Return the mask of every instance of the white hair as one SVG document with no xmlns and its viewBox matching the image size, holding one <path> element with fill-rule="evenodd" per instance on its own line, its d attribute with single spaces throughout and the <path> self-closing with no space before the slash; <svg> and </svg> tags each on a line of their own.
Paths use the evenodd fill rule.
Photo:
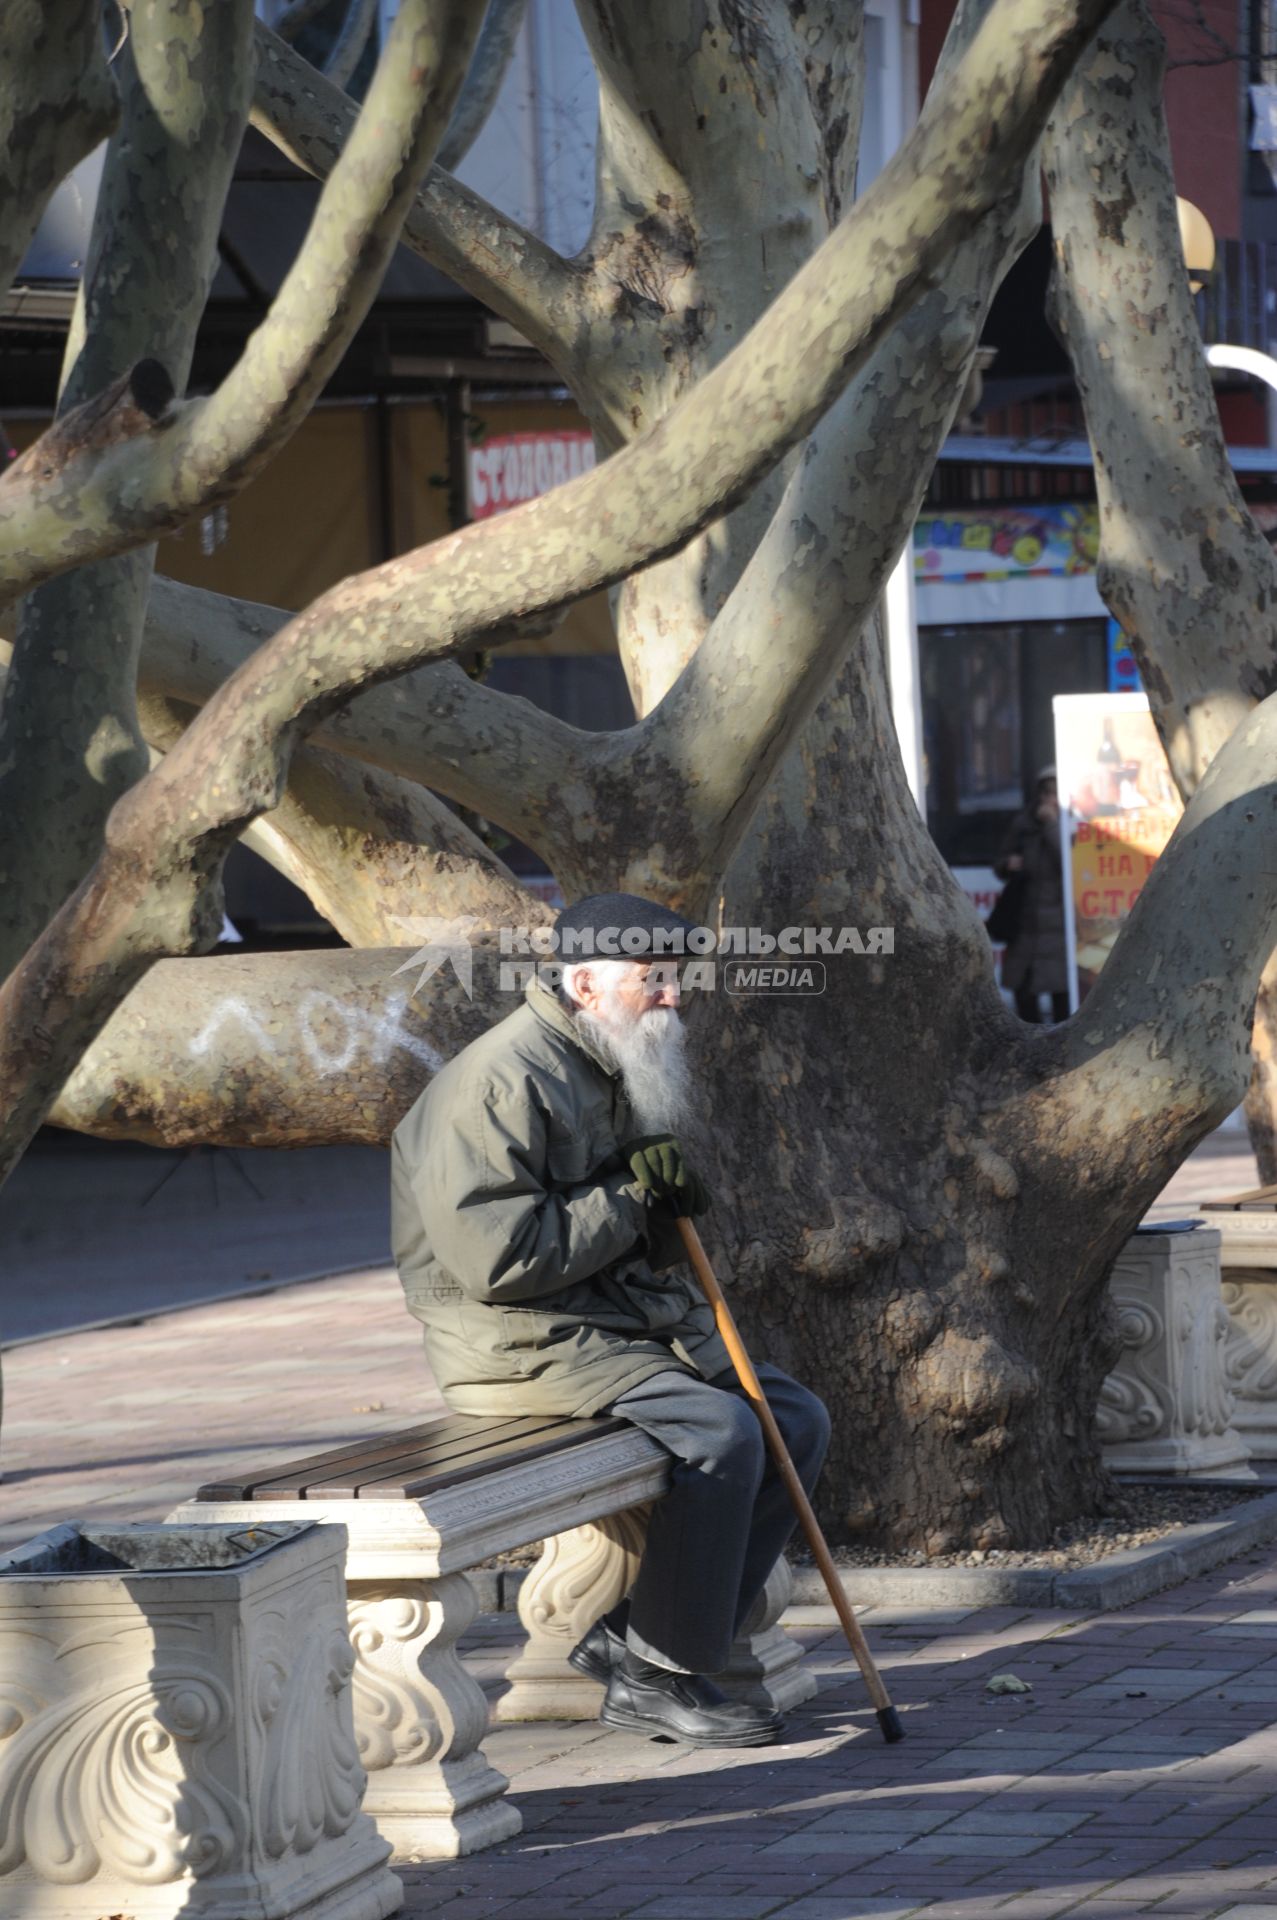
<svg viewBox="0 0 1277 1920">
<path fill-rule="evenodd" d="M 635 967 L 634 959 L 608 958 L 602 961 L 575 962 L 563 969 L 562 988 L 575 1008 L 574 1019 L 603 1057 L 621 1073 L 626 1096 L 643 1133 L 676 1132 L 685 1127 L 692 1105 L 691 1075 L 685 1051 L 685 1030 L 674 1008 L 654 1009 L 635 1017 L 616 998 L 623 979 L 617 969 Z M 580 999 L 579 976 L 584 970 L 593 973 L 602 1002 L 596 1011 L 587 1010 Z"/>
<path fill-rule="evenodd" d="M 603 969 L 627 969 L 633 971 L 639 963 L 634 958 L 605 956 L 570 962 L 563 964 L 560 983 L 564 993 L 571 1001 L 574 1007 L 582 1007 L 583 1001 L 579 985 L 581 975 L 586 973 L 599 976 L 598 983 L 605 991 L 622 976 L 618 972 L 602 973 Z"/>
</svg>

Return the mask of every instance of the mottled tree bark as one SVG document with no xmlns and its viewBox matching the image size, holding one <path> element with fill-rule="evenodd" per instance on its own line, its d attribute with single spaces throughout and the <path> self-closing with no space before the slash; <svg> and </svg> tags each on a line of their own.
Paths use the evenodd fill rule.
<svg viewBox="0 0 1277 1920">
<path fill-rule="evenodd" d="M 506 827 L 550 859 L 551 848 L 562 835 L 564 806 L 587 792 L 599 739 L 517 699 L 510 699 L 471 679 L 460 667 L 447 663 L 410 672 L 391 685 L 366 691 L 315 727 L 314 742 L 405 779 L 447 792 L 456 802 Z M 280 610 L 224 597 L 160 578 L 155 583 L 148 612 L 140 673 L 144 690 L 201 707 L 262 642 L 285 627 L 290 616 Z M 485 635 L 485 645 L 495 648 L 526 630 L 518 627 Z"/>
<path fill-rule="evenodd" d="M 103 51 L 98 0 L 14 0 L 0 11 L 0 295 L 8 291 L 51 196 L 64 177 L 110 132 L 119 110 L 115 88 Z"/>
<path fill-rule="evenodd" d="M 436 166 L 431 169 L 407 213 L 403 241 L 512 323 L 557 366 L 580 319 L 585 282 L 541 240 Z M 342 152 L 355 121 L 356 109 L 343 93 L 258 22 L 257 30 L 258 71 L 252 122 L 304 170 L 326 180 Z"/>
<path fill-rule="evenodd" d="M 510 1007 L 497 990 L 498 957 L 490 940 L 476 939 L 471 998 L 446 962 L 416 994 L 420 968 L 401 971 L 413 948 L 212 957 L 162 961 L 150 969 L 113 1015 L 68 1080 L 50 1117 L 56 1124 L 103 1136 L 171 1147 L 193 1145 L 298 1147 L 339 1141 L 382 1145 L 432 1073 Z"/>
<path fill-rule="evenodd" d="M 37 462 L 0 484 L 0 593 L 25 592 L 71 567 L 122 553 L 187 523 L 195 514 L 231 497 L 257 473 L 311 409 L 373 301 L 417 185 L 455 100 L 477 29 L 475 11 L 462 0 L 404 0 L 349 144 L 320 196 L 306 239 L 267 315 L 218 389 L 205 399 L 190 401 L 163 435 L 86 452 L 50 472 Z"/>
<path fill-rule="evenodd" d="M 1165 47 L 1141 0 L 1127 0 L 1100 34 L 1053 118 L 1044 147 L 1056 260 L 1053 312 L 1084 400 L 1094 457 L 1102 529 L 1097 581 L 1104 599 L 1130 639 L 1174 775 L 1186 796 L 1247 711 L 1277 685 L 1277 562 L 1246 506 L 1229 460 L 1183 262 L 1162 100 Z"/>
<path fill-rule="evenodd" d="M 568 376 L 603 445 L 619 444 L 662 415 L 725 354 L 803 264 L 851 201 L 863 90 L 862 6 L 823 1 L 805 8 L 798 29 L 777 10 L 750 15 L 666 0 L 638 10 L 609 0 L 587 0 L 580 9 L 600 75 L 598 190 L 593 229 L 585 254 L 595 288 L 591 326 L 578 330 Z M 770 520 L 784 483 L 783 471 L 671 558 L 625 583 L 617 604 L 618 639 L 637 710 L 647 712 L 672 683 L 725 603 Z"/>
<path fill-rule="evenodd" d="M 120 126 L 108 146 L 77 322 L 72 328 L 59 411 L 60 421 L 150 356 L 180 389 L 185 383 L 216 259 L 216 238 L 249 106 L 252 6 L 243 0 L 195 13 L 181 0 L 138 8 L 115 63 L 123 100 Z M 5 976 L 97 856 L 109 807 L 146 770 L 147 756 L 135 713 L 137 662 L 154 550 L 146 549 L 52 580 L 25 598 L 18 621 L 15 652 L 0 712 L 0 874 L 24 876 L 22 886 L 0 885 L 0 976 Z"/>
<path fill-rule="evenodd" d="M 354 947 L 384 947 L 426 940 L 431 926 L 440 920 L 467 921 L 482 929 L 526 923 L 533 901 L 512 873 L 445 803 L 420 785 L 309 746 L 293 754 L 281 804 L 250 824 L 242 841 L 303 891 L 341 937 Z M 188 726 L 194 711 L 155 696 L 142 696 L 139 713 L 148 745 L 168 752 Z"/>
</svg>

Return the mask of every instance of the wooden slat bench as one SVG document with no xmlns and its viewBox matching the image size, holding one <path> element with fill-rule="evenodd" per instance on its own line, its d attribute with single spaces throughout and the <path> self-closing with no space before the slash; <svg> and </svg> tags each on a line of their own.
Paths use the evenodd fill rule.
<svg viewBox="0 0 1277 1920">
<path fill-rule="evenodd" d="M 339 1521 L 348 1531 L 347 1594 L 355 1656 L 354 1695 L 356 1731 L 369 1783 L 364 1803 L 401 1860 L 454 1857 L 486 1847 L 519 1831 L 521 1816 L 505 1796 L 507 1783 L 481 1753 L 489 1712 L 482 1690 L 457 1657 L 455 1643 L 478 1609 L 467 1571 L 485 1559 L 541 1539 L 547 1544 L 520 1589 L 519 1610 L 528 1641 L 507 1672 L 510 1686 L 495 1711 L 504 1720 L 594 1718 L 601 1690 L 567 1665 L 566 1654 L 591 1623 L 626 1591 L 637 1567 L 648 1503 L 668 1487 L 669 1454 L 623 1419 L 477 1418 L 453 1415 L 299 1459 L 264 1463 L 207 1484 L 169 1519 L 259 1525 L 290 1519 Z M 722 1678 L 728 1689 L 763 1693 L 780 1707 L 809 1696 L 815 1684 L 799 1665 L 800 1651 L 776 1624 L 789 1596 L 789 1573 L 782 1562 Z"/>
</svg>

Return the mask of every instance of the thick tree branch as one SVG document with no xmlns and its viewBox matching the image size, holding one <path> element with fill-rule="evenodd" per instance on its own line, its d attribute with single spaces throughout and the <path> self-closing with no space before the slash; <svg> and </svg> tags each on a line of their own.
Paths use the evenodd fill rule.
<svg viewBox="0 0 1277 1920">
<path fill-rule="evenodd" d="M 1142 0 L 1129 0 L 1109 21 L 1058 107 L 1045 140 L 1056 258 L 1054 312 L 1084 398 L 1095 463 L 1102 528 L 1098 580 L 1105 601 L 1130 637 L 1173 774 L 1186 798 L 1249 709 L 1277 686 L 1277 560 L 1250 514 L 1231 467 L 1184 269 L 1162 95 L 1166 48 Z M 1254 1073 L 1246 1099 L 1247 1118 L 1263 1178 L 1277 1178 L 1277 1024 L 1277 962 L 1271 958 L 1255 1001 Z M 1129 946 L 1106 962 L 1106 972 L 1138 964 Z"/>
<path fill-rule="evenodd" d="M 552 249 L 437 166 L 433 167 L 409 208 L 402 233 L 403 242 L 517 327 L 560 371 L 580 314 L 580 275 Z M 252 123 L 301 168 L 322 180 L 330 176 L 349 139 L 358 111 L 346 95 L 259 23 L 257 29 L 258 74 Z"/>
<path fill-rule="evenodd" d="M 863 89 L 863 0 L 815 0 L 801 9 L 753 15 L 744 46 L 725 14 L 720 32 L 692 24 L 682 0 L 655 0 L 640 9 L 608 0 L 587 0 L 580 10 L 600 78 L 597 190 L 592 237 L 578 264 L 588 271 L 587 318 L 574 334 L 567 376 L 603 447 L 621 445 L 666 412 L 708 368 L 719 362 L 825 237 L 851 198 Z M 626 583 L 617 600 L 618 643 L 637 712 L 648 712 L 690 658 L 738 580 L 776 508 L 786 477 L 779 470 L 734 510 L 678 553 Z"/>
<path fill-rule="evenodd" d="M 472 918 L 482 926 L 526 924 L 530 897 L 514 876 L 449 808 L 427 791 L 379 770 L 361 768 L 348 758 L 311 748 L 295 756 L 281 805 L 249 826 L 243 838 L 302 889 L 351 947 L 377 947 L 426 942 L 434 921 Z"/>
<path fill-rule="evenodd" d="M 654 839 L 693 898 L 714 890 L 758 803 L 864 629 L 920 508 L 936 454 L 952 422 L 1007 245 L 1007 221 L 993 220 L 956 258 L 950 276 L 908 319 L 810 440 L 803 460 L 739 585 L 681 677 L 636 733 L 647 765 L 663 769 L 657 790 L 679 798 L 668 833 L 635 835 L 633 819 L 610 808 L 618 872 L 649 863 Z M 610 778 L 623 781 L 625 743 L 603 747 Z M 886 743 L 875 735 L 862 772 L 871 786 Z M 884 840 L 899 830 L 894 814 L 881 819 Z M 898 434 L 908 434 L 910 460 L 900 460 Z"/>
<path fill-rule="evenodd" d="M 1101 518 L 1099 590 L 1132 643 L 1174 776 L 1186 796 L 1253 703 L 1277 686 L 1277 562 L 1245 504 L 1229 460 L 1183 262 L 1162 96 L 1164 45 L 1141 0 L 1127 0 L 1101 33 L 1054 115 L 1044 145 L 1056 259 L 1054 309 L 1086 407 Z"/>
<path fill-rule="evenodd" d="M 857 645 L 890 569 L 910 536 L 934 463 L 960 401 L 993 292 L 1041 219 L 1037 168 L 1028 166 L 1019 195 L 1007 195 L 956 253 L 940 283 L 907 315 L 813 435 L 736 589 L 673 688 L 634 733 L 600 742 L 597 781 L 612 794 L 599 810 L 605 826 L 601 860 L 635 888 L 697 901 L 711 896 L 758 802 L 851 648 L 856 648 L 860 680 L 873 681 L 872 637 Z M 889 749 L 875 728 L 847 746 L 866 792 L 880 789 L 878 815 L 884 844 L 905 830 L 881 779 Z M 957 11 L 937 72 L 937 85 L 961 58 L 988 11 L 989 0 L 975 0 Z M 641 755 L 657 810 L 640 839 L 620 796 L 634 755 Z M 908 462 L 898 456 L 902 434 L 911 448 Z"/>
<path fill-rule="evenodd" d="M 98 0 L 44 0 L 40 3 L 0 7 L 0 295 L 6 293 L 28 249 L 51 196 L 64 177 L 110 132 L 119 111 L 115 87 L 103 51 Z"/>
<path fill-rule="evenodd" d="M 10 484 L 62 470 L 87 447 L 106 448 L 168 419 L 174 379 L 185 384 L 214 266 L 222 209 L 242 140 L 251 86 L 251 0 L 231 0 L 201 13 L 180 0 L 158 0 L 134 13 L 116 64 L 124 110 L 105 157 L 77 326 L 72 332 L 57 421 L 10 471 Z M 135 709 L 137 661 L 154 550 L 146 548 L 49 582 L 25 598 L 19 614 L 15 657 L 0 715 L 0 872 L 24 873 L 24 884 L 0 889 L 0 976 L 7 973 L 96 858 L 109 808 L 148 767 Z"/>
<path fill-rule="evenodd" d="M 545 855 L 549 864 L 564 835 L 565 795 L 574 794 L 578 808 L 587 794 L 600 737 L 571 726 L 519 699 L 475 682 L 455 664 L 417 669 L 392 685 L 368 691 L 318 725 L 313 737 L 318 745 L 441 793 L 503 826 Z M 140 675 L 145 690 L 202 707 L 265 640 L 288 624 L 287 613 L 159 578 L 154 584 L 147 619 Z M 524 632 L 520 627 L 484 636 L 491 648 Z"/>
<path fill-rule="evenodd" d="M 354 947 L 379 947 L 426 941 L 432 923 L 467 919 L 484 928 L 525 923 L 531 898 L 512 873 L 448 806 L 417 785 L 314 747 L 295 752 L 281 804 L 248 826 L 242 840 L 303 891 L 341 937 Z M 148 745 L 169 752 L 194 717 L 192 710 L 162 697 L 143 695 L 138 707 Z"/>
<path fill-rule="evenodd" d="M 746 492 L 820 416 L 874 350 L 886 328 L 913 304 L 962 235 L 978 223 L 1023 163 L 1073 61 L 1113 0 L 1000 0 L 958 69 L 931 99 L 913 135 L 858 206 L 789 285 L 745 341 L 655 428 L 606 464 L 513 512 L 469 528 L 329 591 L 233 677 L 156 770 L 118 804 L 108 825 L 106 854 L 0 992 L 0 1171 L 8 1173 L 74 1062 L 145 968 L 159 955 L 208 942 L 220 917 L 218 878 L 227 847 L 252 817 L 276 803 L 295 743 L 356 691 L 472 642 L 480 631 L 592 591 L 670 549 Z M 949 196 L 936 193 L 939 178 L 953 183 Z"/>
<path fill-rule="evenodd" d="M 518 1002 L 498 989 L 499 956 L 491 938 L 475 942 L 471 998 L 448 961 L 418 988 L 419 970 L 400 971 L 414 948 L 217 956 L 159 962 L 132 991 L 77 1066 L 50 1117 L 54 1124 L 102 1137 L 169 1147 L 194 1145 L 295 1147 L 359 1143 L 383 1145 L 433 1072 Z M 530 900 L 526 924 L 539 924 L 546 910 Z"/>
<path fill-rule="evenodd" d="M 705 32 L 680 0 L 651 0 L 639 9 L 621 0 L 583 0 L 579 10 L 599 75 L 598 186 L 591 236 L 582 258 L 594 282 L 594 326 L 575 344 L 577 396 L 614 445 L 644 429 L 730 348 L 837 222 L 852 196 L 863 88 L 863 0 L 811 0 L 796 17 L 750 20 L 747 58 L 731 25 Z M 793 86 L 794 62 L 802 62 L 803 85 Z"/>
<path fill-rule="evenodd" d="M 368 310 L 396 242 L 418 178 L 442 132 L 465 68 L 477 22 L 465 0 L 404 0 L 348 146 L 322 193 L 305 242 L 262 325 L 252 335 L 235 367 L 212 396 L 188 404 L 165 433 L 73 461 L 58 475 L 0 482 L 0 591 L 20 593 L 74 565 L 125 551 L 158 534 L 175 530 L 207 505 L 229 498 L 260 470 L 309 410 Z"/>
</svg>

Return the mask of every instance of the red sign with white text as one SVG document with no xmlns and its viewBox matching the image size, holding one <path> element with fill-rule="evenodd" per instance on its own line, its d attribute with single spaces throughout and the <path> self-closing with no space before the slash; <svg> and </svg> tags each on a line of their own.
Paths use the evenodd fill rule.
<svg viewBox="0 0 1277 1920">
<path fill-rule="evenodd" d="M 471 520 L 479 520 L 507 511 L 594 467 L 596 458 L 592 436 L 585 430 L 519 432 L 490 436 L 470 449 L 467 463 L 468 507 Z"/>
</svg>

